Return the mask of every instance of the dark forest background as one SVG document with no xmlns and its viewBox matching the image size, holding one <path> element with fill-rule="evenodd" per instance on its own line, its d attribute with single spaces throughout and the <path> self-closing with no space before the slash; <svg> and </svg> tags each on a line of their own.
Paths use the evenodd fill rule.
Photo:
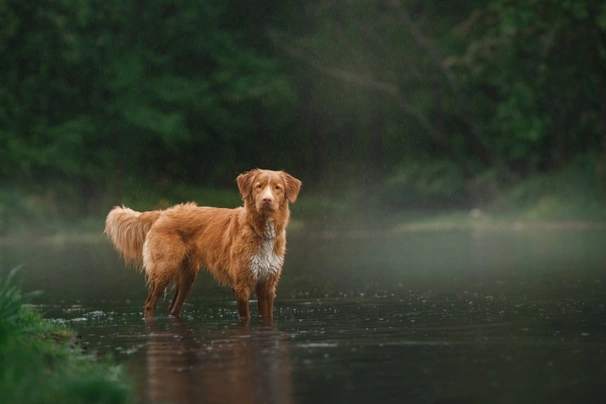
<svg viewBox="0 0 606 404">
<path fill-rule="evenodd" d="M 395 211 L 414 208 L 487 208 L 508 198 L 523 204 L 528 198 L 549 208 L 565 198 L 579 200 L 579 211 L 603 211 L 606 165 L 606 2 L 594 0 L 348 0 L 273 1 L 155 0 L 0 0 L 0 215 L 0 227 L 40 217 L 101 217 L 111 206 L 128 201 L 150 208 L 207 195 L 193 190 L 235 189 L 234 176 L 253 167 L 284 169 L 303 180 L 308 200 L 325 209 L 330 198 L 352 200 Z"/>
</svg>

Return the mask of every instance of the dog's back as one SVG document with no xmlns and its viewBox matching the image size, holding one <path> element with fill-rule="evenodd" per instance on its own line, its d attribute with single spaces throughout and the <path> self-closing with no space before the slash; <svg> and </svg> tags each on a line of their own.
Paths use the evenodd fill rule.
<svg viewBox="0 0 606 404">
<path fill-rule="evenodd" d="M 145 212 L 141 213 L 125 207 L 116 207 L 111 210 L 106 219 L 105 232 L 112 241 L 116 249 L 120 253 L 127 264 L 131 264 L 137 267 L 141 267 L 143 263 L 142 252 L 147 233 L 152 226 L 158 219 L 162 212 L 158 210 Z"/>
</svg>

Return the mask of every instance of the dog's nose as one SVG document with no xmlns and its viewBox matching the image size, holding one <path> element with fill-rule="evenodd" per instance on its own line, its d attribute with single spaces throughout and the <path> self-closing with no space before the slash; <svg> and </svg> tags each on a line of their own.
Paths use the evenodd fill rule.
<svg viewBox="0 0 606 404">
<path fill-rule="evenodd" d="M 272 202 L 272 198 L 268 197 L 264 197 L 262 200 L 264 204 L 270 204 Z"/>
</svg>

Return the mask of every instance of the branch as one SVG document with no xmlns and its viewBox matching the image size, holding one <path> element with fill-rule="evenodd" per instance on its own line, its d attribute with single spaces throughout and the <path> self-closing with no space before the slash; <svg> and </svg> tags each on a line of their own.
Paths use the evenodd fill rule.
<svg viewBox="0 0 606 404">
<path fill-rule="evenodd" d="M 423 128 L 432 141 L 442 147 L 459 165 L 469 177 L 473 177 L 475 173 L 467 158 L 456 150 L 446 136 L 432 124 L 430 120 L 405 98 L 396 85 L 378 80 L 372 77 L 344 70 L 334 67 L 326 67 L 320 63 L 320 61 L 310 56 L 310 52 L 305 52 L 303 49 L 285 45 L 276 32 L 270 32 L 270 35 L 277 46 L 288 54 L 312 67 L 318 71 L 328 76 L 372 90 L 382 92 L 393 98 L 400 109 L 417 122 L 418 125 Z"/>
<path fill-rule="evenodd" d="M 404 8 L 400 6 L 398 8 L 401 19 L 409 32 L 413 38 L 429 55 L 438 68 L 444 75 L 453 91 L 457 91 L 458 85 L 454 77 L 450 71 L 444 68 L 443 63 L 444 58 L 441 54 L 422 33 L 418 28 Z"/>
<path fill-rule="evenodd" d="M 415 40 L 429 55 L 439 70 L 443 73 L 456 97 L 461 100 L 460 104 L 461 117 L 468 127 L 471 136 L 481 148 L 488 160 L 487 163 L 496 165 L 505 179 L 509 180 L 513 180 L 513 175 L 510 169 L 498 153 L 495 152 L 482 135 L 480 127 L 468 109 L 467 97 L 460 89 L 458 84 L 454 76 L 449 70 L 445 68 L 443 62 L 444 58 L 441 54 L 422 33 L 406 11 L 404 7 L 398 6 L 399 15 L 411 35 Z"/>
</svg>

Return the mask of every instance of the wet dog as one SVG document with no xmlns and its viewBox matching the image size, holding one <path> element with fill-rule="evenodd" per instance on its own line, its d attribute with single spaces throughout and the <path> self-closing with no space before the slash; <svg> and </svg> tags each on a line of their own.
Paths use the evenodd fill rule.
<svg viewBox="0 0 606 404">
<path fill-rule="evenodd" d="M 194 203 L 180 204 L 165 210 L 138 212 L 125 207 L 116 207 L 107 215 L 105 231 L 126 262 L 144 269 L 149 287 L 149 293 L 144 306 L 145 319 L 153 318 L 157 302 L 172 280 L 175 285 L 175 295 L 169 307 L 169 315 L 179 316 L 183 304 L 190 291 L 199 269 L 204 266 L 220 284 L 231 286 L 236 298 L 240 318 L 250 318 L 249 299 L 253 292 L 257 295 L 259 315 L 265 318 L 272 318 L 276 286 L 281 274 L 286 246 L 286 229 L 290 216 L 289 204 L 296 201 L 302 182 L 283 171 L 276 171 L 255 169 L 237 176 L 237 183 L 244 203 L 241 207 L 230 209 L 198 206 Z"/>
</svg>

